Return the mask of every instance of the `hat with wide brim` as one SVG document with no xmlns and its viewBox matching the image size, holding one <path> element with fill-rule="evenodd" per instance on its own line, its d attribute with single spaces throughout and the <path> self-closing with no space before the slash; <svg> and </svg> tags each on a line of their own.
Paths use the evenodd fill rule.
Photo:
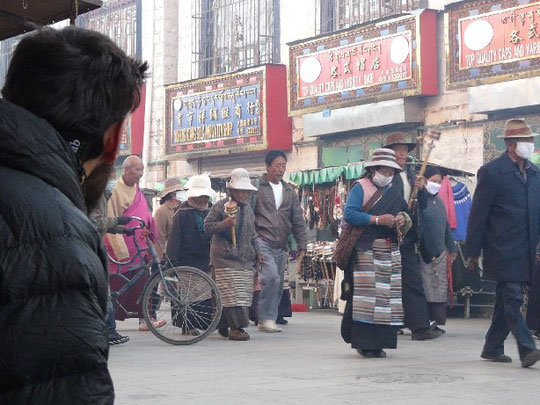
<svg viewBox="0 0 540 405">
<path fill-rule="evenodd" d="M 535 137 L 540 134 L 533 133 L 531 129 L 525 122 L 524 118 L 513 118 L 515 119 L 510 119 L 506 121 L 505 126 L 505 130 L 503 135 L 497 136 L 497 138 L 509 139 L 516 138 L 524 138 Z"/>
<path fill-rule="evenodd" d="M 383 148 L 379 148 L 374 151 L 371 161 L 364 164 L 364 168 L 380 166 L 389 167 L 401 171 L 401 167 L 397 164 L 395 156 L 395 152 L 391 149 Z"/>
<path fill-rule="evenodd" d="M 186 194 L 186 198 L 199 197 L 203 196 L 207 196 L 213 199 L 217 193 L 211 188 L 211 182 L 210 178 L 208 174 L 203 174 L 194 176 L 189 180 L 190 186 Z"/>
<path fill-rule="evenodd" d="M 242 190 L 253 191 L 257 191 L 257 189 L 251 182 L 249 174 L 247 170 L 243 168 L 237 168 L 232 171 L 230 181 L 226 185 L 227 189 Z"/>
<path fill-rule="evenodd" d="M 184 187 L 182 181 L 178 178 L 170 178 L 165 181 L 164 188 L 157 195 L 158 198 L 161 198 L 165 196 L 170 193 L 184 190 Z"/>
<path fill-rule="evenodd" d="M 396 132 L 387 136 L 385 142 L 387 143 L 382 147 L 387 149 L 391 149 L 395 146 L 400 145 L 406 145 L 409 152 L 416 148 L 417 144 L 409 139 L 412 138 L 410 135 L 402 132 Z"/>
</svg>

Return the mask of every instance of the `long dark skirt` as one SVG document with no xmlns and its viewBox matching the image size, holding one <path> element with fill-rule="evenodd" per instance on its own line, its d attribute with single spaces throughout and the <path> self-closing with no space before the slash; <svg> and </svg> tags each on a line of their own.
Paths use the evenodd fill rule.
<svg viewBox="0 0 540 405">
<path fill-rule="evenodd" d="M 386 349 L 384 348 L 393 349 L 397 347 L 397 326 L 371 324 L 357 321 L 353 321 L 351 327 L 351 346 L 355 349 L 367 350 Z"/>
<path fill-rule="evenodd" d="M 427 302 L 428 307 L 429 319 L 432 321 L 436 321 L 438 325 L 446 325 L 446 303 L 442 302 Z"/>
<path fill-rule="evenodd" d="M 246 328 L 249 324 L 249 314 L 248 307 L 242 306 L 235 307 L 224 307 L 223 309 L 222 316 L 219 323 L 218 328 L 225 328 L 229 327 L 232 329 Z"/>
<path fill-rule="evenodd" d="M 180 327 L 184 330 L 201 329 L 206 331 L 212 322 L 213 308 L 213 303 L 212 299 L 207 299 L 190 305 L 190 309 L 187 313 L 178 311 L 178 306 L 172 303 L 171 312 L 173 326 Z"/>
</svg>

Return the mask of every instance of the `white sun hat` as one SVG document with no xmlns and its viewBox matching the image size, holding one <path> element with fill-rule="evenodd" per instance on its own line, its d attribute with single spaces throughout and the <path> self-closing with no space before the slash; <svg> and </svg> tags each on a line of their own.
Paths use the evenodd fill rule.
<svg viewBox="0 0 540 405">
<path fill-rule="evenodd" d="M 190 183 L 186 195 L 187 198 L 198 197 L 203 196 L 207 196 L 214 200 L 216 193 L 211 187 L 211 182 L 210 178 L 208 174 L 203 174 L 201 175 L 197 175 L 190 178 L 188 183 Z"/>
<path fill-rule="evenodd" d="M 227 182 L 226 187 L 230 189 L 240 190 L 257 191 L 257 189 L 251 182 L 249 174 L 247 170 L 243 168 L 236 168 L 231 173 L 231 177 L 229 182 Z"/>
</svg>

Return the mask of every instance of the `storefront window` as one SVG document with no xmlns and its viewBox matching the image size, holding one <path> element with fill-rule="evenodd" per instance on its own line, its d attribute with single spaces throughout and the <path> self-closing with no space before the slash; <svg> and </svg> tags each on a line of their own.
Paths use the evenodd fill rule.
<svg viewBox="0 0 540 405">
<path fill-rule="evenodd" d="M 200 0 L 193 3 L 193 26 L 194 30 L 192 76 L 194 78 L 229 72 L 248 67 L 279 61 L 279 41 L 276 40 L 279 30 L 276 26 L 278 8 L 278 0 Z"/>
</svg>

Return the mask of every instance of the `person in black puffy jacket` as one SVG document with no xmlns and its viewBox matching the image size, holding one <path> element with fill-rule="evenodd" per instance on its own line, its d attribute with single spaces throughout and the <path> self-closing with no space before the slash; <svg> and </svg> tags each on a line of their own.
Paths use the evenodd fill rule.
<svg viewBox="0 0 540 405">
<path fill-rule="evenodd" d="M 118 146 L 127 115 L 140 103 L 140 89 L 148 65 L 129 58 L 108 38 L 98 33 L 69 26 L 63 30 L 43 29 L 22 39 L 14 52 L 0 102 L 0 404 L 112 404 L 114 400 L 113 383 L 107 367 L 108 346 L 104 316 L 107 304 L 107 287 L 106 254 L 97 231 L 87 215 L 100 199 L 117 155 Z"/>
</svg>

